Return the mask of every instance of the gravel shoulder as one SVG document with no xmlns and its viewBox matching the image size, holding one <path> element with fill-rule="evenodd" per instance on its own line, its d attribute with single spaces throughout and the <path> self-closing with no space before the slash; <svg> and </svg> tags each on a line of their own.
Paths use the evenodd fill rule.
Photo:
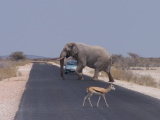
<svg viewBox="0 0 160 120">
<path fill-rule="evenodd" d="M 25 86 L 28 80 L 30 71 L 32 67 L 32 63 L 28 64 L 27 65 L 18 67 L 18 70 L 22 75 L 18 77 L 14 77 L 5 79 L 1 81 L 0 82 L 0 119 L 3 120 L 13 120 L 15 115 L 18 110 L 20 101 L 23 93 L 25 89 Z"/>
</svg>

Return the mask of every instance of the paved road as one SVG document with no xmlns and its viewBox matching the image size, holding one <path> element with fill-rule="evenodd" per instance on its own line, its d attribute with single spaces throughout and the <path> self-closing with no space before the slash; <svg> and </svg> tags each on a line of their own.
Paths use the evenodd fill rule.
<svg viewBox="0 0 160 120">
<path fill-rule="evenodd" d="M 35 63 L 30 73 L 29 81 L 26 86 L 26 89 L 23 95 L 19 109 L 15 117 L 15 120 L 160 120 L 160 100 L 155 99 L 126 89 L 115 85 L 117 91 L 112 91 L 105 96 L 110 107 L 106 107 L 102 98 L 100 102 L 100 107 L 96 108 L 96 103 L 98 99 L 98 96 L 93 96 L 91 100 L 94 106 L 95 107 L 91 108 L 87 100 L 84 107 L 81 106 L 86 92 L 86 88 L 90 86 L 96 86 L 105 87 L 110 85 L 104 82 L 92 81 L 90 77 L 85 76 L 85 81 L 80 81 L 76 80 L 76 75 L 71 74 L 66 76 L 66 80 L 61 80 L 59 70 L 59 68 L 55 66 L 49 64 Z"/>
</svg>

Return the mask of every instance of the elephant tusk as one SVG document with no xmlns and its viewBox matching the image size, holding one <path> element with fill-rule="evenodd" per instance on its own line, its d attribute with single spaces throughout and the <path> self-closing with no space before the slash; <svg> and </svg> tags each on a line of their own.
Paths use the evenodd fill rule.
<svg viewBox="0 0 160 120">
<path fill-rule="evenodd" d="M 62 58 L 56 59 L 59 61 L 63 59 L 64 59 L 64 57 L 60 57 Z"/>
</svg>

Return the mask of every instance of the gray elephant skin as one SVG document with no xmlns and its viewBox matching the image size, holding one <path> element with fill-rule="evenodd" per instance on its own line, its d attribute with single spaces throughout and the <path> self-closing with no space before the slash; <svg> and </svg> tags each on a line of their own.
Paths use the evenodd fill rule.
<svg viewBox="0 0 160 120">
<path fill-rule="evenodd" d="M 75 71 L 78 76 L 78 80 L 83 80 L 82 71 L 85 66 L 87 66 L 91 68 L 94 68 L 95 70 L 93 78 L 93 80 L 97 80 L 100 71 L 104 71 L 108 74 L 109 80 L 109 82 L 114 82 L 114 80 L 110 72 L 110 71 L 112 64 L 112 60 L 110 55 L 108 51 L 104 48 L 98 46 L 94 46 L 88 45 L 82 43 L 78 43 L 70 42 L 72 43 L 67 43 L 63 49 L 60 55 L 60 62 L 61 76 L 64 80 L 64 68 L 63 70 L 64 63 L 64 59 L 69 57 L 71 56 L 77 60 L 77 69 Z"/>
</svg>

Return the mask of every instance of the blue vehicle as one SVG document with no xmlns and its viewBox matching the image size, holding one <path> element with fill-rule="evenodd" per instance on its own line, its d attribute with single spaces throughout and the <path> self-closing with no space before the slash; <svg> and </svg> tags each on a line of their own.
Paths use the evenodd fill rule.
<svg viewBox="0 0 160 120">
<path fill-rule="evenodd" d="M 75 72 L 75 71 L 77 67 L 77 61 L 75 60 L 68 60 L 66 63 L 65 68 L 64 66 L 65 74 L 72 72 L 71 73 Z"/>
</svg>

